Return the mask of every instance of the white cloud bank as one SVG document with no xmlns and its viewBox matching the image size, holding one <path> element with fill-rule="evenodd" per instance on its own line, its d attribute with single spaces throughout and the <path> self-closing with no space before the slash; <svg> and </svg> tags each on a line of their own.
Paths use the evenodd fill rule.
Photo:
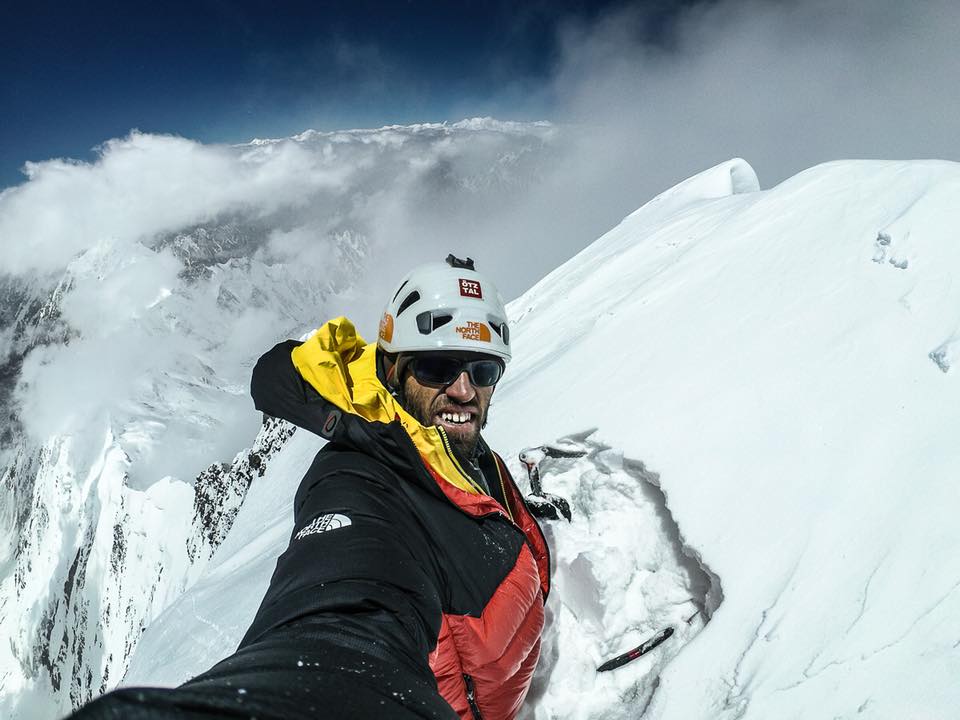
<svg viewBox="0 0 960 720">
<path fill-rule="evenodd" d="M 0 232 L 8 241 L 2 267 L 2 282 L 30 286 L 42 296 L 58 282 L 66 289 L 58 313 L 70 332 L 70 343 L 33 346 L 28 337 L 6 332 L 2 358 L 26 353 L 14 399 L 28 435 L 39 443 L 53 435 L 89 434 L 89 447 L 97 447 L 106 423 L 133 461 L 130 481 L 142 487 L 168 474 L 188 480 L 210 462 L 228 460 L 251 440 L 259 420 L 246 393 L 249 371 L 255 358 L 277 340 L 298 335 L 332 315 L 349 314 L 366 323 L 368 335 L 390 287 L 408 265 L 452 251 L 463 254 L 504 250 L 503 240 L 471 247 L 466 229 L 498 207 L 514 206 L 537 178 L 554 130 L 550 126 L 474 121 L 452 126 L 439 125 L 337 133 L 306 133 L 294 139 L 256 142 L 240 147 L 207 146 L 182 138 L 137 133 L 105 144 L 92 164 L 56 160 L 29 166 L 30 180 L 0 195 Z"/>
<path fill-rule="evenodd" d="M 285 206 L 299 206 L 317 191 L 342 187 L 351 170 L 350 165 L 338 164 L 293 142 L 238 151 L 230 147 L 205 145 L 183 138 L 133 132 L 126 138 L 110 140 L 101 147 L 98 160 L 92 164 L 61 160 L 26 164 L 28 182 L 5 191 L 0 198 L 0 237 L 9 238 L 1 269 L 14 275 L 33 270 L 61 270 L 73 256 L 108 238 L 126 244 L 152 239 L 156 234 L 214 220 L 221 214 L 250 210 L 255 215 L 265 215 Z"/>
</svg>

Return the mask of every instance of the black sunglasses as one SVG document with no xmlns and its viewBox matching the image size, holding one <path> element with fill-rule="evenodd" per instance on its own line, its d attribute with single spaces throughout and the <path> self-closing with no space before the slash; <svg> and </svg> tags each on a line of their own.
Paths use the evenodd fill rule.
<svg viewBox="0 0 960 720">
<path fill-rule="evenodd" d="M 429 355 L 418 355 L 413 358 L 410 365 L 411 371 L 416 379 L 423 384 L 445 386 L 453 383 L 463 372 L 467 372 L 471 382 L 476 387 L 490 387 L 498 382 L 504 372 L 504 365 L 501 360 L 488 358 L 472 360 L 447 354 L 431 354 Z"/>
</svg>

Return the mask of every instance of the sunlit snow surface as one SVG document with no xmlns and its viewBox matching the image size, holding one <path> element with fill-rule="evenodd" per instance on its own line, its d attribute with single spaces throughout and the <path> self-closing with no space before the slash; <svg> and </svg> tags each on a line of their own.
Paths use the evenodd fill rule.
<svg viewBox="0 0 960 720">
<path fill-rule="evenodd" d="M 654 199 L 510 305 L 516 356 L 495 396 L 487 440 L 511 460 L 524 447 L 597 428 L 589 437 L 611 476 L 607 485 L 596 462 L 543 475 L 545 490 L 570 495 L 575 520 L 549 523 L 557 569 L 543 657 L 526 715 L 544 718 L 650 717 L 654 718 L 950 718 L 960 706 L 960 494 L 956 486 L 960 468 L 960 397 L 960 165 L 944 162 L 841 162 L 818 166 L 762 193 L 748 164 L 735 160 L 701 174 Z M 291 495 L 321 441 L 298 431 L 252 488 L 233 530 L 202 579 L 147 630 L 124 683 L 179 683 L 232 651 L 250 620 L 291 527 Z M 723 602 L 703 628 L 679 586 L 646 577 L 679 576 L 672 553 L 642 540 L 655 521 L 642 507 L 652 497 L 636 467 L 658 476 L 679 544 L 720 580 Z M 603 676 L 592 673 L 595 665 L 665 623 L 680 631 L 648 657 Z M 625 567 L 624 559 L 648 554 L 663 564 Z"/>
</svg>

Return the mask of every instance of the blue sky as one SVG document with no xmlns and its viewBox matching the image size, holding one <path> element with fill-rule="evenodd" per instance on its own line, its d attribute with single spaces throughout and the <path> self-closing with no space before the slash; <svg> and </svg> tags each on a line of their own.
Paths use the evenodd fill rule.
<svg viewBox="0 0 960 720">
<path fill-rule="evenodd" d="M 331 129 L 453 119 L 488 114 L 507 119 L 538 119 L 550 116 L 552 104 L 547 80 L 556 61 L 558 29 L 570 21 L 587 22 L 626 3 L 608 1 L 541 1 L 377 2 L 259 2 L 243 0 L 200 0 L 189 2 L 22 3 L 7 13 L 0 39 L 2 125 L 0 129 L 0 188 L 22 182 L 22 163 L 62 156 L 89 160 L 92 147 L 135 128 L 148 132 L 173 133 L 207 142 L 241 142 L 257 136 L 285 136 L 310 128 Z M 637 30 L 654 43 L 679 8 L 693 3 L 680 0 L 633 2 L 645 20 Z"/>
</svg>

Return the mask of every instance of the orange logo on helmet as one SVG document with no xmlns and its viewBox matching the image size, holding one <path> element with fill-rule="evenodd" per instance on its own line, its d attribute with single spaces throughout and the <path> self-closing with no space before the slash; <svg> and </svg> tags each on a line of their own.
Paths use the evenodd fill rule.
<svg viewBox="0 0 960 720">
<path fill-rule="evenodd" d="M 388 313 L 384 313 L 380 322 L 379 329 L 379 338 L 385 342 L 390 343 L 392 340 L 394 329 L 394 321 L 392 316 Z"/>
<path fill-rule="evenodd" d="M 491 342 L 491 331 L 486 325 L 480 322 L 468 321 L 465 326 L 458 326 L 454 329 L 463 339 L 476 341 L 487 342 Z"/>
</svg>

